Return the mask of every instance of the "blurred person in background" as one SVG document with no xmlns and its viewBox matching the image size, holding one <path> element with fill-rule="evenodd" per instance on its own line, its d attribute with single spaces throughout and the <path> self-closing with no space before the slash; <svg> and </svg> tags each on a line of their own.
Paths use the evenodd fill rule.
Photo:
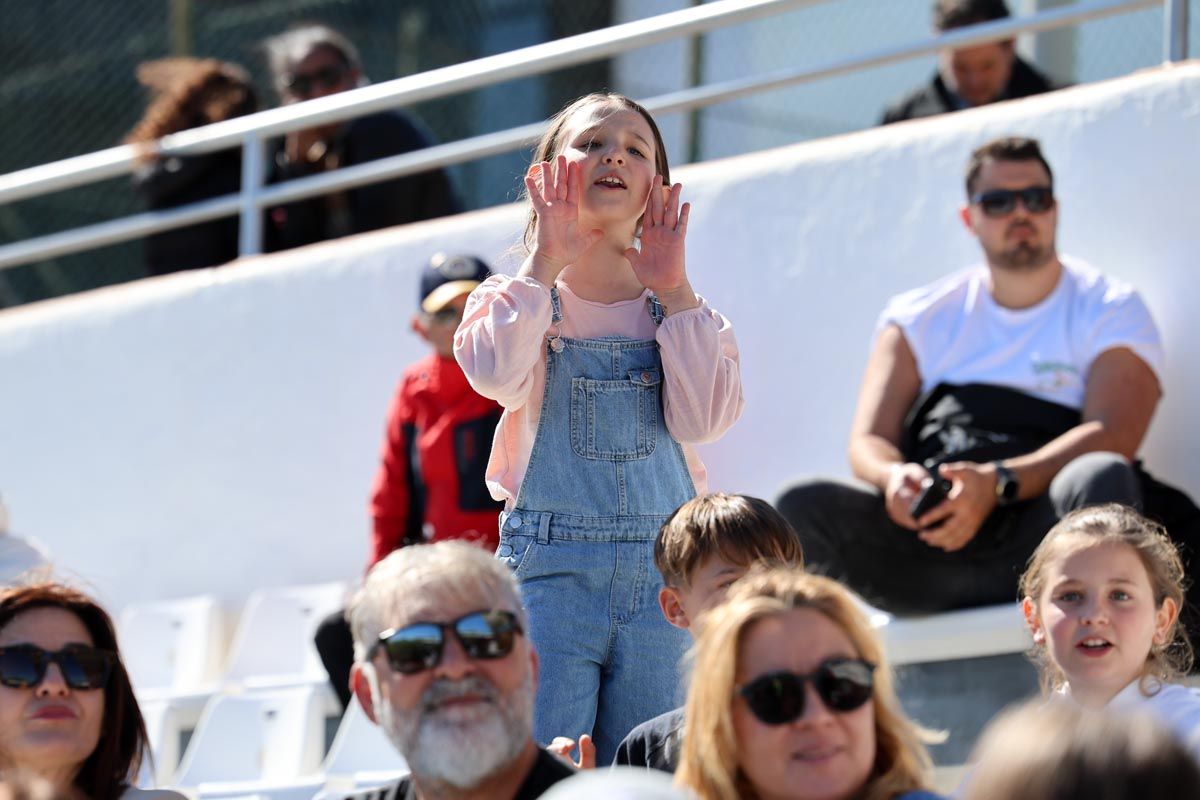
<svg viewBox="0 0 1200 800">
<path fill-rule="evenodd" d="M 499 404 L 476 393 L 453 356 L 453 338 L 470 292 L 492 274 L 487 264 L 475 256 L 435 254 L 423 269 L 418 292 L 419 308 L 411 321 L 411 329 L 430 346 L 429 355 L 406 368 L 392 399 L 370 504 L 373 526 L 368 568 L 395 550 L 408 545 L 450 539 L 469 541 L 492 553 L 499 541 L 499 513 L 503 506 L 491 497 L 484 479 L 493 437 L 502 412 Z M 351 632 L 341 611 L 327 617 L 318 628 L 314 642 L 344 708 L 350 701 L 349 677 L 353 659 Z"/>
<path fill-rule="evenodd" d="M 1117 716 L 1103 711 L 1090 711 L 1064 702 L 1035 702 L 1004 713 L 984 732 L 970 761 L 974 764 L 957 796 L 967 800 L 1137 800 L 1149 799 L 1200 800 L 1200 770 L 1185 746 L 1147 714 Z"/>
<path fill-rule="evenodd" d="M 457 213 L 460 209 L 448 174 L 440 168 L 421 173 L 297 201 L 269 210 L 265 228 L 266 250 L 280 250 L 356 233 Z M 426 148 L 434 144 L 433 138 L 417 121 L 399 110 L 391 110 L 289 133 L 273 156 L 271 182 L 280 182 Z M 357 49 L 342 34 L 324 25 L 308 24 L 270 38 L 264 45 L 272 79 L 283 106 L 347 91 L 367 83 Z"/>
<path fill-rule="evenodd" d="M 912 723 L 902 712 L 880 638 L 861 609 L 861 601 L 832 579 L 785 567 L 752 572 L 732 586 L 725 602 L 706 614 L 697 638 L 681 759 L 675 781 L 704 800 L 736 800 L 747 798 L 786 798 L 790 800 L 933 800 L 938 796 L 925 790 L 933 767 L 924 743 L 938 738 Z"/>
<path fill-rule="evenodd" d="M 143 63 L 137 70 L 138 80 L 156 95 L 140 121 L 125 141 L 147 147 L 134 174 L 134 186 L 151 210 L 162 210 L 239 192 L 241 182 L 241 151 L 237 147 L 196 155 L 159 157 L 149 146 L 163 136 L 256 112 L 258 103 L 247 72 L 239 66 L 211 59 L 170 58 Z M 234 215 L 152 235 L 145 241 L 146 270 L 153 275 L 223 264 L 238 257 L 238 217 Z"/>
<path fill-rule="evenodd" d="M 905 120 L 930 116 L 1043 93 L 1056 88 L 1049 79 L 1016 54 L 1014 39 L 1005 40 L 941 51 L 937 71 L 930 83 L 911 92 L 885 111 L 882 122 L 886 124 Z M 954 29 L 1011 17 L 1004 0 L 936 0 L 933 11 L 934 32 L 938 35 Z"/>
<path fill-rule="evenodd" d="M 47 781 L 59 795 L 97 800 L 184 800 L 183 796 L 171 791 L 146 792 L 133 787 L 142 759 L 149 756 L 146 729 L 128 675 L 120 657 L 114 627 L 108 614 L 85 594 L 61 584 L 47 582 L 0 590 L 0 777 L 23 772 Z"/>
</svg>

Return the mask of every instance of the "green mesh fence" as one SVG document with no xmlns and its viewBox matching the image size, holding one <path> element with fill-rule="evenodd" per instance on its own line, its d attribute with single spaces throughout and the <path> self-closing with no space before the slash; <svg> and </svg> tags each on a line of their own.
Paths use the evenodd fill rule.
<svg viewBox="0 0 1200 800">
<path fill-rule="evenodd" d="M 0 0 L 0 142 L 0 174 L 119 144 L 141 116 L 148 96 L 135 80 L 136 65 L 144 61 L 182 53 L 242 63 L 256 78 L 263 107 L 274 104 L 259 46 L 265 38 L 301 21 L 324 22 L 343 32 L 361 51 L 367 76 L 377 82 L 690 6 L 694 0 L 133 0 L 86 3 L 75 0 Z M 815 65 L 928 35 L 931 0 L 831 0 L 772 19 L 715 32 L 692 42 L 674 41 L 620 57 L 423 104 L 413 109 L 442 142 L 542 120 L 573 97 L 606 86 L 643 98 L 702 82 L 718 81 L 793 66 Z M 730 102 L 662 122 L 674 163 L 718 157 L 861 129 L 875 124 L 885 104 L 931 75 L 935 61 L 926 58 Z M 1049 58 L 1062 81 L 1083 82 L 1121 75 L 1162 61 L 1162 11 L 1152 10 L 1087 24 L 1054 43 Z M 141 242 L 129 243 L 0 271 L 0 308 L 143 277 Z M 0 244 L 120 217 L 142 209 L 126 178 L 0 206 Z M 515 199 L 528 153 L 514 153 L 452 168 L 457 191 L 470 209 Z M 1008 0 L 1016 14 L 1071 0 Z M 1198 52 L 1200 0 L 1190 0 L 1192 53 Z M 1046 61 L 1045 40 L 1022 42 L 1023 51 Z"/>
</svg>

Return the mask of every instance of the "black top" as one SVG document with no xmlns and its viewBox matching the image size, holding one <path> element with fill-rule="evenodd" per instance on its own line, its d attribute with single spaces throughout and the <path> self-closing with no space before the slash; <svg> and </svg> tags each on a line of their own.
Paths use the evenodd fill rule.
<svg viewBox="0 0 1200 800">
<path fill-rule="evenodd" d="M 933 116 L 961 109 L 961 103 L 945 84 L 940 74 L 936 74 L 930 83 L 910 93 L 886 110 L 882 119 L 882 124 L 888 124 L 905 120 Z M 1009 84 L 996 100 L 1016 99 L 1043 93 L 1058 88 L 1045 76 L 1021 58 L 1015 57 Z"/>
<path fill-rule="evenodd" d="M 232 149 L 193 156 L 157 158 L 140 166 L 133 176 L 134 187 L 143 197 L 149 210 L 162 210 L 240 192 L 241 157 L 240 150 Z M 148 273 L 157 275 L 181 270 L 215 266 L 232 260 L 238 256 L 238 216 L 230 215 L 219 219 L 155 234 L 146 239 L 145 258 Z"/>
<path fill-rule="evenodd" d="M 345 191 L 306 199 L 268 210 L 264 230 L 266 251 L 276 251 L 333 238 L 456 213 L 461 209 L 445 170 L 436 169 Z M 387 111 L 350 121 L 341 127 L 329 147 L 339 166 L 346 167 L 429 147 L 433 144 L 432 136 L 414 120 L 399 112 Z M 320 172 L 319 167 L 306 163 L 293 163 L 285 161 L 281 147 L 275 154 L 270 182 L 280 182 Z"/>
<path fill-rule="evenodd" d="M 672 773 L 676 772 L 682 753 L 682 741 L 685 719 L 684 708 L 680 707 L 645 722 L 633 729 L 618 746 L 613 764 L 650 768 Z"/>
<path fill-rule="evenodd" d="M 575 774 L 575 770 L 565 762 L 547 751 L 539 747 L 537 758 L 532 768 L 511 800 L 532 800 L 541 796 L 554 784 Z M 396 783 L 347 796 L 346 800 L 417 800 L 417 793 L 409 775 Z"/>
</svg>

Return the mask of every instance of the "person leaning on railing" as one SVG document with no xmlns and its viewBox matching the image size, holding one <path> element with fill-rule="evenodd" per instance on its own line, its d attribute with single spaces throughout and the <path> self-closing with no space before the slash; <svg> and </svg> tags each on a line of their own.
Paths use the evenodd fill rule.
<svg viewBox="0 0 1200 800">
<path fill-rule="evenodd" d="M 185 800 L 182 795 L 169 791 L 144 791 L 133 787 L 143 758 L 149 755 L 145 725 L 118 649 L 114 627 L 108 614 L 89 597 L 65 585 L 47 582 L 0 590 L 0 778 L 26 773 L 49 783 L 58 796 L 105 800 Z"/>
<path fill-rule="evenodd" d="M 306 199 L 269 209 L 264 229 L 266 251 L 287 249 L 337 237 L 453 214 L 461 210 L 447 172 L 439 169 Z M 270 181 L 281 182 L 429 147 L 434 143 L 432 136 L 411 116 L 394 109 L 339 123 L 328 124 L 289 133 L 273 154 Z M 339 32 L 322 25 L 304 25 L 266 40 L 264 46 L 273 83 L 284 106 L 345 91 L 367 83 L 357 49 Z"/>
<path fill-rule="evenodd" d="M 258 106 L 248 73 L 239 66 L 210 59 L 171 58 L 142 63 L 137 70 L 138 80 L 157 95 L 125 141 L 146 147 L 133 177 L 134 187 L 152 211 L 171 208 L 239 192 L 241 179 L 241 153 L 238 147 L 188 156 L 157 156 L 147 148 L 163 136 L 252 113 Z M 223 264 L 238 257 L 238 217 L 228 216 L 213 220 L 148 236 L 145 247 L 146 271 L 154 275 Z"/>
</svg>

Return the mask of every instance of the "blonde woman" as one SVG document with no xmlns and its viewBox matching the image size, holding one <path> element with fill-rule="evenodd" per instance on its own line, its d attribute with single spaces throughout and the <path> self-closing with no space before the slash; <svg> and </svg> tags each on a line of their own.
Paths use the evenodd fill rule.
<svg viewBox="0 0 1200 800">
<path fill-rule="evenodd" d="M 926 791 L 931 764 L 924 742 L 936 738 L 909 721 L 900 709 L 881 643 L 848 590 L 832 580 L 792 569 L 776 568 L 750 574 L 732 589 L 726 603 L 707 615 L 696 645 L 693 680 L 687 702 L 684 748 L 676 782 L 692 790 L 702 800 L 774 800 L 931 800 L 937 796 Z"/>
</svg>

